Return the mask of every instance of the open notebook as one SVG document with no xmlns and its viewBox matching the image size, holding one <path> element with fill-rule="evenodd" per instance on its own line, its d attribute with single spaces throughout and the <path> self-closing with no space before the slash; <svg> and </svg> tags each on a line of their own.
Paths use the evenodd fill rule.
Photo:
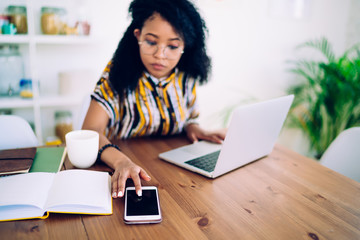
<svg viewBox="0 0 360 240">
<path fill-rule="evenodd" d="M 276 142 L 293 100 L 293 95 L 286 96 L 261 102 L 238 107 L 234 110 L 230 124 L 223 144 L 216 144 L 204 141 L 201 141 L 159 154 L 159 158 L 211 178 L 215 178 L 226 173 L 249 163 L 267 155 L 271 152 Z"/>
<path fill-rule="evenodd" d="M 105 215 L 109 215 L 113 213 L 112 204 L 112 200 L 110 192 L 111 178 L 107 172 L 102 172 L 76 169 L 54 173 L 44 172 L 35 172 L 2 177 L 0 179 L 0 222 L 5 221 L 36 218 L 48 218 L 49 212 L 82 214 Z"/>
</svg>

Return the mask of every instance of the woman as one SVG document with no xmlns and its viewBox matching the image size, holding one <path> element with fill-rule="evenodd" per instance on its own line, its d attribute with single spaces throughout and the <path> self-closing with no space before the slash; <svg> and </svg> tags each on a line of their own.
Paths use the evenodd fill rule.
<svg viewBox="0 0 360 240">
<path fill-rule="evenodd" d="M 130 4 L 129 12 L 132 16 L 132 22 L 126 31 L 117 48 L 112 59 L 105 69 L 94 91 L 88 112 L 83 125 L 83 129 L 91 129 L 100 133 L 99 158 L 115 170 L 112 179 L 112 194 L 114 198 L 123 196 L 127 178 L 132 178 L 138 195 L 141 196 L 141 179 L 149 181 L 150 177 L 145 170 L 132 162 L 117 146 L 110 144 L 110 140 L 116 138 L 128 138 L 153 135 L 159 135 L 163 136 L 177 134 L 185 131 L 189 139 L 194 142 L 201 139 L 219 143 L 224 139 L 225 133 L 221 131 L 208 132 L 203 129 L 197 124 L 198 111 L 196 101 L 196 84 L 206 82 L 210 68 L 210 60 L 206 53 L 205 46 L 205 36 L 206 26 L 193 4 L 187 0 L 135 0 Z"/>
</svg>

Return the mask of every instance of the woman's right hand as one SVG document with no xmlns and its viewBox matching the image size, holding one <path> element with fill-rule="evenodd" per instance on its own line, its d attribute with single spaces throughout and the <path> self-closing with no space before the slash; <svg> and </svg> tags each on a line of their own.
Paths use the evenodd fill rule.
<svg viewBox="0 0 360 240">
<path fill-rule="evenodd" d="M 122 152 L 115 148 L 109 147 L 104 150 L 101 155 L 101 160 L 114 170 L 114 172 L 111 180 L 112 182 L 112 196 L 115 198 L 124 196 L 126 181 L 129 177 L 133 180 L 135 188 L 137 193 L 141 195 L 141 179 L 148 181 L 150 181 L 149 175 L 142 168 L 135 164 Z M 108 140 L 104 134 L 109 120 L 109 116 L 99 103 L 94 100 L 91 100 L 89 108 L 83 124 L 82 129 L 87 129 L 97 131 L 99 134 L 99 144 L 100 148 L 105 145 L 110 143 L 109 138 Z"/>
<path fill-rule="evenodd" d="M 123 158 L 115 165 L 114 172 L 111 179 L 112 185 L 112 198 L 123 197 L 124 193 L 127 179 L 130 178 L 132 179 L 138 196 L 142 196 L 141 185 L 141 179 L 146 180 L 144 181 L 149 181 L 151 180 L 150 176 L 146 173 L 146 171 L 134 163 L 127 157 Z"/>
</svg>

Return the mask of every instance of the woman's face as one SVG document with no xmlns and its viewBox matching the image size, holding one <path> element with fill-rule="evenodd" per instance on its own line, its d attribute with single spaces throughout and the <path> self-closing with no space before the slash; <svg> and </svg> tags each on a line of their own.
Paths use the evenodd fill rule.
<svg viewBox="0 0 360 240">
<path fill-rule="evenodd" d="M 142 29 L 135 29 L 134 33 L 139 43 L 140 57 L 145 67 L 150 74 L 157 78 L 161 78 L 169 76 L 172 71 L 180 60 L 184 47 L 184 42 L 176 32 L 170 23 L 168 22 L 157 13 L 146 20 Z"/>
</svg>

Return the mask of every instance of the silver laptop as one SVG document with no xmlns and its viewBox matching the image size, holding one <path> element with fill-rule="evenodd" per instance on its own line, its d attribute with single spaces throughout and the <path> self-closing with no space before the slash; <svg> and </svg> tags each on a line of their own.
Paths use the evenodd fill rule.
<svg viewBox="0 0 360 240">
<path fill-rule="evenodd" d="M 269 154 L 272 150 L 277 140 L 293 100 L 294 95 L 289 95 L 283 97 L 238 107 L 233 112 L 232 117 L 225 139 L 222 144 L 216 144 L 205 141 L 201 141 L 188 145 L 165 152 L 159 154 L 159 158 L 210 178 L 215 178 L 263 157 Z"/>
</svg>

